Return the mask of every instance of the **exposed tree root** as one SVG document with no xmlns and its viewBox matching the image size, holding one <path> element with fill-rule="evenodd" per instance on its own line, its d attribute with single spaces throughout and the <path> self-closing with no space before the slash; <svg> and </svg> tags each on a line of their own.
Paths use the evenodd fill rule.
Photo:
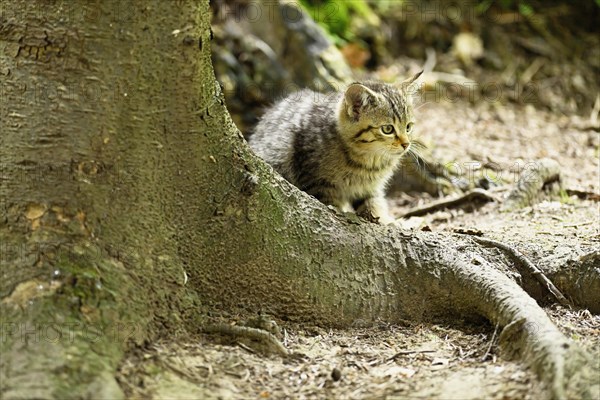
<svg viewBox="0 0 600 400">
<path fill-rule="evenodd" d="M 487 201 L 492 201 L 501 202 L 501 200 L 492 194 L 485 190 L 476 188 L 461 196 L 452 198 L 447 198 L 434 202 L 422 207 L 415 208 L 402 215 L 401 217 L 405 218 L 424 215 L 443 209 L 453 208 L 475 199 L 481 199 Z"/>
<path fill-rule="evenodd" d="M 559 283 L 564 293 L 568 295 L 576 305 L 588 309 L 591 313 L 600 314 L 600 267 L 600 250 L 595 250 L 583 255 L 577 259 L 568 261 L 566 265 L 562 264 L 558 267 L 550 268 L 550 270 L 545 270 L 548 277 L 553 281 Z"/>
<path fill-rule="evenodd" d="M 599 388 L 594 385 L 594 377 L 596 373 L 588 356 L 573 343 L 568 340 L 551 322 L 543 310 L 519 287 L 507 277 L 485 262 L 477 268 L 462 261 L 454 270 L 456 284 L 463 287 L 472 306 L 477 307 L 482 314 L 503 328 L 499 340 L 502 354 L 511 358 L 520 358 L 537 372 L 540 379 L 547 384 L 554 399 L 581 398 L 591 398 Z"/>
<path fill-rule="evenodd" d="M 509 210 L 522 207 L 531 204 L 545 184 L 560 180 L 560 166 L 556 161 L 549 159 L 542 159 L 535 164 L 535 168 L 532 168 L 525 171 L 502 205 L 502 210 Z M 502 204 L 501 199 L 487 191 L 479 188 L 476 188 L 461 196 L 450 198 L 442 199 L 422 207 L 414 208 L 400 217 L 406 218 L 414 216 L 420 216 L 443 209 L 453 208 L 475 199 L 479 199 L 487 201 L 495 201 Z M 594 199 L 596 194 L 571 190 L 571 194 L 587 198 Z M 427 177 L 432 174 L 426 171 L 420 171 L 419 176 Z M 407 179 L 403 174 L 402 179 Z M 431 193 L 431 190 L 423 190 L 426 191 Z"/>
<path fill-rule="evenodd" d="M 439 316 L 457 315 L 461 318 L 483 316 L 502 329 L 500 344 L 504 354 L 522 360 L 530 366 L 547 385 L 554 399 L 591 397 L 593 393 L 591 363 L 588 357 L 556 328 L 536 302 L 516 283 L 478 255 L 478 251 L 464 252 L 471 246 L 467 237 L 462 243 L 454 237 L 432 233 L 407 234 L 395 228 L 369 224 L 353 225 L 340 223 L 335 214 L 323 213 L 321 204 L 304 199 L 304 194 L 290 187 L 281 191 L 270 189 L 269 206 L 277 209 L 288 202 L 303 204 L 304 210 L 282 209 L 278 212 L 291 213 L 282 221 L 260 221 L 254 231 L 266 229 L 265 240 L 250 258 L 267 257 L 270 266 L 245 264 L 243 268 L 226 269 L 235 259 L 220 261 L 223 266 L 221 281 L 237 294 L 236 302 L 247 304 L 243 288 L 252 288 L 251 296 L 262 295 L 259 306 L 280 317 L 295 320 L 297 315 L 313 314 L 311 318 L 316 324 L 346 326 L 358 320 L 434 319 Z M 306 226 L 321 226 L 320 231 L 305 231 Z M 229 291 L 219 291 L 221 298 L 228 298 Z M 283 221 L 295 219 L 296 223 L 291 227 Z M 285 239 L 275 233 L 286 231 Z M 209 291 L 212 287 L 206 286 L 199 290 Z"/>
<path fill-rule="evenodd" d="M 540 284 L 547 289 L 560 304 L 566 307 L 571 307 L 571 304 L 552 282 L 548 279 L 544 273 L 539 269 L 526 257 L 516 249 L 504 243 L 492 239 L 474 236 L 473 235 L 473 240 L 484 245 L 496 247 L 508 253 L 513 260 L 518 263 L 537 279 Z"/>
<path fill-rule="evenodd" d="M 560 165 L 555 160 L 549 159 L 541 159 L 535 163 L 535 168 L 530 168 L 525 170 L 515 186 L 502 206 L 502 210 L 506 211 L 531 205 L 535 198 L 538 196 L 539 192 L 545 184 L 560 180 Z"/>
</svg>

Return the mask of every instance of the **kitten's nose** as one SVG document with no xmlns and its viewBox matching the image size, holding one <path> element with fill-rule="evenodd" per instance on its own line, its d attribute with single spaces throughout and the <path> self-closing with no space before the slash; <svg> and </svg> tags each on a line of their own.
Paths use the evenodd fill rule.
<svg viewBox="0 0 600 400">
<path fill-rule="evenodd" d="M 407 150 L 410 144 L 410 140 L 408 135 L 404 133 L 400 133 L 400 134 L 396 136 L 396 143 L 397 143 L 401 144 L 405 151 L 406 150 Z"/>
</svg>

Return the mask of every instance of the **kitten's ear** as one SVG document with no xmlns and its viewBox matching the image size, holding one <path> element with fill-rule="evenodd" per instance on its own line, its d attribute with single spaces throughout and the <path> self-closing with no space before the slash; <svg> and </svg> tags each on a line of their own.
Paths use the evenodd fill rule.
<svg viewBox="0 0 600 400">
<path fill-rule="evenodd" d="M 345 108 L 349 117 L 355 120 L 358 120 L 359 116 L 368 108 L 376 104 L 377 100 L 377 94 L 363 85 L 358 83 L 353 83 L 346 89 L 345 96 Z"/>
<path fill-rule="evenodd" d="M 407 79 L 400 84 L 399 87 L 404 90 L 410 93 L 414 92 L 418 89 L 418 85 L 416 82 L 418 78 L 422 75 L 424 71 L 422 70 L 413 76 Z"/>
</svg>

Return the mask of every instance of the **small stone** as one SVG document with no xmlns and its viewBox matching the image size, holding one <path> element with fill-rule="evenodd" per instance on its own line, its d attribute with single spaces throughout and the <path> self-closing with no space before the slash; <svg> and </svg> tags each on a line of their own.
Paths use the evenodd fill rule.
<svg viewBox="0 0 600 400">
<path fill-rule="evenodd" d="M 331 373 L 331 376 L 332 380 L 336 382 L 340 380 L 342 376 L 341 370 L 337 368 L 334 368 Z"/>
</svg>

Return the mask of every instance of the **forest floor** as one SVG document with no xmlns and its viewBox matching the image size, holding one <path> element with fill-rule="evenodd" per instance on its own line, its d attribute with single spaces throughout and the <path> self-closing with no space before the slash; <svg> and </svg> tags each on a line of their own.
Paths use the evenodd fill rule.
<svg viewBox="0 0 600 400">
<path fill-rule="evenodd" d="M 547 399 L 548 395 L 532 373 L 519 364 L 502 360 L 497 354 L 493 327 L 461 326 L 460 322 L 452 326 L 416 324 L 396 325 L 381 324 L 375 327 L 343 330 L 327 330 L 290 325 L 286 329 L 284 344 L 294 356 L 285 358 L 273 355 L 262 355 L 249 345 L 239 344 L 217 344 L 214 337 L 203 337 L 184 343 L 159 343 L 130 357 L 122 366 L 120 380 L 129 397 L 135 399 L 254 399 L 258 398 L 287 399 Z M 600 331 L 600 319 L 585 311 L 573 312 L 560 308 L 552 308 L 547 311 L 559 328 L 598 358 L 600 345 L 598 338 Z"/>
<path fill-rule="evenodd" d="M 549 396 L 533 374 L 520 364 L 503 360 L 498 353 L 495 327 L 469 324 L 463 321 L 452 321 L 452 325 L 407 323 L 392 325 L 384 323 L 369 327 L 356 327 L 345 330 L 330 330 L 284 323 L 282 342 L 293 356 L 264 355 L 250 343 L 224 343 L 215 336 L 203 335 L 177 343 L 158 343 L 134 353 L 121 365 L 119 380 L 128 397 L 135 399 L 253 399 L 257 398 L 330 399 L 544 399 Z M 433 159 L 466 167 L 493 163 L 496 167 L 496 174 L 505 174 L 493 190 L 501 197 L 507 193 L 526 163 L 547 157 L 560 162 L 562 188 L 596 193 L 600 190 L 599 135 L 597 129 L 582 128 L 578 117 L 557 116 L 530 106 L 454 103 L 432 102 L 418 109 L 418 123 L 421 139 L 430 147 Z M 558 195 L 548 195 L 536 204 L 517 211 L 500 212 L 498 203 L 473 204 L 457 209 L 440 211 L 404 221 L 409 228 L 451 232 L 458 228 L 479 230 L 492 238 L 510 243 L 525 254 L 542 253 L 540 268 L 548 267 L 566 254 L 576 257 L 600 249 L 600 212 L 598 200 L 568 196 L 563 189 Z M 589 352 L 594 360 L 600 360 L 600 317 L 585 310 L 571 310 L 554 305 L 545 308 L 559 329 Z M 401 194 L 389 199 L 393 212 L 400 215 L 412 208 L 433 201 L 429 196 Z"/>
<path fill-rule="evenodd" d="M 504 105 L 483 102 L 475 106 L 462 103 L 435 102 L 424 104 L 418 111 L 419 137 L 430 147 L 431 157 L 459 174 L 451 178 L 465 181 L 471 186 L 479 186 L 482 179 L 487 181 L 488 191 L 501 199 L 506 197 L 519 179 L 529 176 L 536 166 L 538 160 L 549 158 L 560 163 L 560 184 L 541 192 L 538 199 L 530 206 L 510 212 L 502 212 L 498 202 L 467 202 L 460 207 L 440 210 L 426 215 L 402 220 L 401 226 L 414 229 L 425 229 L 442 232 L 474 231 L 487 237 L 512 245 L 522 253 L 536 260 L 539 268 L 547 272 L 557 271 L 560 265 L 600 249 L 600 199 L 598 195 L 600 187 L 600 134 L 597 129 L 580 129 L 582 117 L 557 116 L 530 106 Z M 393 213 L 398 216 L 437 200 L 424 193 L 414 194 L 399 193 L 390 199 Z M 580 196 L 566 194 L 577 192 Z"/>
</svg>

